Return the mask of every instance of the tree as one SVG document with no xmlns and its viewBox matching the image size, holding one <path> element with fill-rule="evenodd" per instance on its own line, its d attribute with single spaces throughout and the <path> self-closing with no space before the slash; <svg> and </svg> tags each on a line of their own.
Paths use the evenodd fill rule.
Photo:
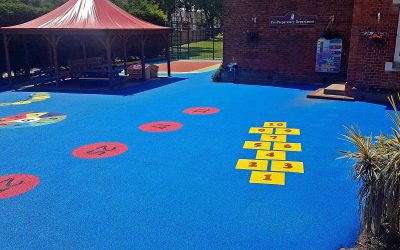
<svg viewBox="0 0 400 250">
<path fill-rule="evenodd" d="M 165 25 L 165 24 L 167 20 L 167 16 L 160 8 L 158 3 L 152 1 L 144 0 L 113 0 L 114 3 L 125 10 L 131 14 L 149 22 L 160 25 Z"/>
<path fill-rule="evenodd" d="M 13 25 L 25 22 L 33 19 L 41 15 L 43 11 L 41 8 L 35 7 L 22 2 L 9 1 L 5 0 L 4 2 L 0 2 L 0 26 L 6 26 Z"/>
<path fill-rule="evenodd" d="M 207 24 L 210 28 L 214 26 L 216 21 L 220 21 L 222 19 L 223 11 L 223 0 L 193 0 L 195 8 L 204 11 L 205 17 Z"/>
</svg>

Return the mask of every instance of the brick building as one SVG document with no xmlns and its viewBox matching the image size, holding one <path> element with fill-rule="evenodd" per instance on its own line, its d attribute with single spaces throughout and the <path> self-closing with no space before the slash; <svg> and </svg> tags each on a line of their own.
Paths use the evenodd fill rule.
<svg viewBox="0 0 400 250">
<path fill-rule="evenodd" d="M 348 82 L 359 89 L 400 89 L 400 37 L 398 40 L 400 0 L 326 0 L 322 1 L 310 0 L 283 0 L 279 1 L 261 0 L 244 1 L 240 0 L 226 0 L 224 12 L 224 67 L 233 62 L 239 66 L 235 76 L 238 81 L 260 82 L 332 83 L 338 81 Z M 325 72 L 316 72 L 317 42 L 321 35 L 328 30 L 342 39 L 342 47 L 340 63 L 340 72 L 331 73 Z M 385 39 L 375 40 L 367 39 L 366 32 L 370 32 L 383 35 Z M 232 72 L 224 70 L 222 79 L 229 80 L 233 77 Z"/>
</svg>

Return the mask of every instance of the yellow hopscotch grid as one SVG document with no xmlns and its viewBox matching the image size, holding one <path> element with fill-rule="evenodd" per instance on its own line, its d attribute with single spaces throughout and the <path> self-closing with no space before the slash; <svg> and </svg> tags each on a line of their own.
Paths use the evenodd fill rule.
<svg viewBox="0 0 400 250">
<path fill-rule="evenodd" d="M 285 185 L 285 173 L 293 173 L 304 174 L 304 166 L 303 162 L 291 161 L 286 160 L 287 152 L 302 152 L 302 147 L 301 143 L 293 143 L 287 142 L 287 136 L 292 135 L 300 135 L 301 133 L 300 129 L 287 127 L 287 122 L 264 122 L 264 127 L 251 127 L 249 131 L 250 134 L 260 134 L 261 138 L 260 141 L 246 141 L 243 146 L 244 149 L 248 149 L 257 150 L 255 160 L 251 159 L 239 159 L 236 165 L 236 169 L 241 170 L 250 170 L 251 171 L 250 183 L 255 184 L 278 185 Z"/>
</svg>

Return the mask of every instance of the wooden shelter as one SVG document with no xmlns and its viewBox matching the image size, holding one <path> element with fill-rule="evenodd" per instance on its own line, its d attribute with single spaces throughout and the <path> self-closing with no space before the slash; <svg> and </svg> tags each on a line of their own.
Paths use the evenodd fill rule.
<svg viewBox="0 0 400 250">
<path fill-rule="evenodd" d="M 69 0 L 68 2 L 56 9 L 34 20 L 18 25 L 0 28 L 0 32 L 3 36 L 3 40 L 5 49 L 5 57 L 9 83 L 11 86 L 11 72 L 9 46 L 10 41 L 13 35 L 41 35 L 45 37 L 52 49 L 55 78 L 58 86 L 60 82 L 59 69 L 57 50 L 58 45 L 63 36 L 94 36 L 102 43 L 106 51 L 107 59 L 107 67 L 110 77 L 112 69 L 112 45 L 115 39 L 119 39 L 122 41 L 124 54 L 124 67 L 126 73 L 127 65 L 127 44 L 131 41 L 137 41 L 140 45 L 142 73 L 143 79 L 145 75 L 145 63 L 144 59 L 145 55 L 146 43 L 149 39 L 162 39 L 165 43 L 165 54 L 168 64 L 168 76 L 171 76 L 170 63 L 169 38 L 172 28 L 160 26 L 149 23 L 131 15 L 115 5 L 108 0 Z M 86 60 L 86 47 L 85 42 L 82 42 L 82 48 L 83 54 Z"/>
</svg>

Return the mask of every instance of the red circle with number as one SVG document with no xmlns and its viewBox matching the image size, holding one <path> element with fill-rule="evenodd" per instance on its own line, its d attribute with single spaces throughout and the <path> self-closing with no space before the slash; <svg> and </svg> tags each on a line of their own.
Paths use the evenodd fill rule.
<svg viewBox="0 0 400 250">
<path fill-rule="evenodd" d="M 99 143 L 91 144 L 80 147 L 76 149 L 72 152 L 72 155 L 78 158 L 87 159 L 96 159 L 107 158 L 115 156 L 122 154 L 128 150 L 128 146 L 124 144 L 115 142 L 103 142 Z"/>
<path fill-rule="evenodd" d="M 27 192 L 33 189 L 39 184 L 40 180 L 38 177 L 32 175 L 22 174 L 11 174 L 13 175 L 1 176 L 0 177 L 0 199 L 4 199 L 13 197 Z"/>
<path fill-rule="evenodd" d="M 140 130 L 147 132 L 153 132 L 158 133 L 169 132 L 181 129 L 184 126 L 180 123 L 178 122 L 162 121 L 158 121 L 160 122 L 155 122 L 144 124 L 139 127 Z"/>
<path fill-rule="evenodd" d="M 184 110 L 184 113 L 191 115 L 207 115 L 214 114 L 220 112 L 220 109 L 212 107 L 195 107 L 191 108 Z"/>
</svg>

